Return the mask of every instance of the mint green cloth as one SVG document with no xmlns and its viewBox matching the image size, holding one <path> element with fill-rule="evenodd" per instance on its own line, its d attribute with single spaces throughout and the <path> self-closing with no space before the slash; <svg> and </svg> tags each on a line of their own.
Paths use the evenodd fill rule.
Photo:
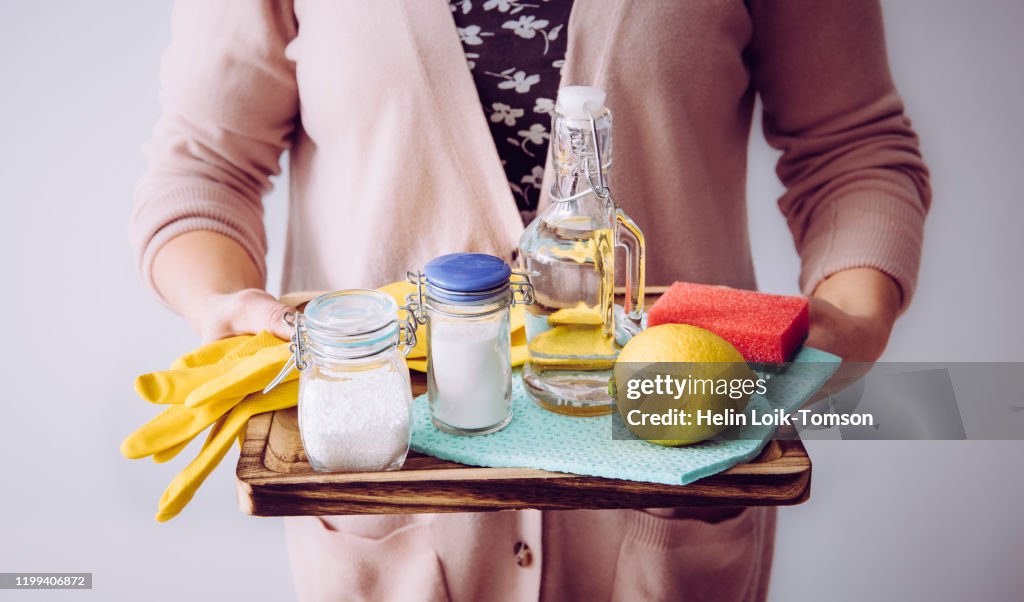
<svg viewBox="0 0 1024 602">
<path fill-rule="evenodd" d="M 770 438 L 775 428 L 768 426 L 744 426 L 736 439 L 712 441 L 679 448 L 664 447 L 632 437 L 616 414 L 588 418 L 563 416 L 540 408 L 526 395 L 518 369 L 514 374 L 513 393 L 513 419 L 505 429 L 488 435 L 470 437 L 446 434 L 432 424 L 426 394 L 414 400 L 413 450 L 443 459 L 469 465 L 493 467 L 527 467 L 574 474 L 676 485 L 686 484 L 754 458 Z M 748 414 L 754 409 L 762 415 L 778 407 L 790 412 L 800 407 L 823 385 L 839 366 L 840 359 L 832 354 L 804 347 L 783 372 L 772 374 L 768 398 L 758 395 L 752 397 L 746 409 Z M 613 439 L 613 428 L 619 436 L 632 439 Z"/>
</svg>

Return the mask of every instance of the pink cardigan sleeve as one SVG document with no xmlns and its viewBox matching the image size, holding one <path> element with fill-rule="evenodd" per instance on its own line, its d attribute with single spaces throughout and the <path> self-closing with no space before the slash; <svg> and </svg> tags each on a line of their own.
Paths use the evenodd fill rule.
<svg viewBox="0 0 1024 602">
<path fill-rule="evenodd" d="M 750 59 L 755 85 L 762 99 L 764 131 L 769 144 L 783 152 L 776 171 L 787 188 L 778 205 L 786 217 L 802 261 L 801 288 L 808 295 L 827 277 L 845 268 L 872 267 L 889 274 L 901 287 L 903 309 L 908 305 L 915 288 L 922 247 L 924 221 L 931 198 L 928 171 L 921 158 L 918 141 L 892 81 L 887 61 L 881 11 L 877 0 L 754 0 L 750 6 L 754 28 Z"/>
<path fill-rule="evenodd" d="M 144 150 L 149 166 L 137 185 L 130 229 L 139 269 L 145 282 L 152 288 L 151 263 L 159 248 L 173 237 L 193 230 L 210 230 L 231 237 L 249 253 L 265 278 L 266 239 L 263 224 L 262 196 L 270 187 L 270 176 L 280 173 L 279 160 L 297 123 L 298 101 L 293 65 L 284 57 L 284 47 L 295 35 L 296 26 L 290 3 L 270 0 L 179 0 L 175 5 L 172 21 L 172 40 L 163 57 L 161 72 L 161 97 L 162 113 Z"/>
</svg>

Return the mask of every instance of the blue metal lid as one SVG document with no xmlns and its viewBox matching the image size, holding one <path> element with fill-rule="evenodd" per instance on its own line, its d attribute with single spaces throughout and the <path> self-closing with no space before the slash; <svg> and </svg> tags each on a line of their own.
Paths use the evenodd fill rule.
<svg viewBox="0 0 1024 602">
<path fill-rule="evenodd" d="M 434 297 L 451 301 L 466 302 L 478 301 L 491 297 L 494 293 L 480 295 L 475 293 L 486 293 L 508 285 L 512 271 L 509 265 L 501 259 L 491 255 L 476 253 L 454 253 L 435 258 L 425 266 L 424 271 L 430 295 Z"/>
</svg>

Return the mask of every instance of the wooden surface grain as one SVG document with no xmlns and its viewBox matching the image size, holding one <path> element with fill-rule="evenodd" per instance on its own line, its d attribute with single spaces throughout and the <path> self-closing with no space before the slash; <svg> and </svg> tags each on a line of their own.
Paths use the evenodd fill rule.
<svg viewBox="0 0 1024 602">
<path fill-rule="evenodd" d="M 791 505 L 807 501 L 810 492 L 811 462 L 800 440 L 792 433 L 769 442 L 756 459 L 684 486 L 675 486 L 573 475 L 526 468 L 491 468 L 467 466 L 411 452 L 402 470 L 390 472 L 348 474 L 315 472 L 309 464 L 301 444 L 295 408 L 254 416 L 248 424 L 236 472 L 240 507 L 245 513 L 258 516 L 277 516 L 488 511 L 532 508 L 545 509 L 676 507 L 690 506 Z M 424 374 L 412 372 L 413 394 L 418 395 L 427 390 Z"/>
</svg>

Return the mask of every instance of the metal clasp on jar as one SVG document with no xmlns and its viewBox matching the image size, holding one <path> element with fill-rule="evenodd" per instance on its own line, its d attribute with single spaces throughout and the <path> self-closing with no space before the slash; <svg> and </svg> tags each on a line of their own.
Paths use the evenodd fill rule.
<svg viewBox="0 0 1024 602">
<path fill-rule="evenodd" d="M 517 304 L 529 305 L 534 303 L 535 299 L 534 287 L 527 273 L 522 271 L 513 270 L 512 275 L 520 278 L 522 280 L 510 281 L 510 287 L 513 293 L 512 302 L 513 307 Z M 518 293 L 521 299 L 517 300 L 515 296 Z"/>
<path fill-rule="evenodd" d="M 304 341 L 304 317 L 302 313 L 287 312 L 282 319 L 294 329 L 289 347 L 291 355 L 280 371 L 270 383 L 264 389 L 262 393 L 266 394 L 282 382 L 294 368 L 300 371 L 304 370 L 308 367 L 308 363 L 304 358 L 305 352 Z"/>
<path fill-rule="evenodd" d="M 512 275 L 520 278 L 520 280 L 511 280 L 506 284 L 487 291 L 476 291 L 472 294 L 484 296 L 490 293 L 497 295 L 504 290 L 509 290 L 508 305 L 513 306 L 520 304 L 528 305 L 534 303 L 535 299 L 534 287 L 527 273 L 521 271 L 513 270 Z M 416 292 L 410 293 L 406 296 L 406 305 L 402 307 L 420 324 L 426 324 L 427 320 L 426 309 L 426 300 L 427 296 L 425 293 L 426 277 L 421 271 L 407 271 L 406 277 L 407 281 L 417 286 Z M 439 313 L 453 317 L 464 317 L 460 314 L 453 314 L 438 308 L 431 308 Z M 490 311 L 481 313 L 476 315 L 485 315 L 501 310 L 503 306 Z"/>
<path fill-rule="evenodd" d="M 417 327 L 417 319 L 413 310 L 407 305 L 399 308 L 399 310 L 404 310 L 407 314 L 404 319 L 401 319 L 398 325 L 400 350 L 404 356 L 408 356 L 409 352 L 417 345 L 417 337 L 416 333 Z"/>
<path fill-rule="evenodd" d="M 410 293 L 405 297 L 406 303 L 403 307 L 408 313 L 412 320 L 421 325 L 425 325 L 427 321 L 425 309 L 425 297 L 424 290 L 426 279 L 424 275 L 418 271 L 407 271 L 406 276 L 407 281 L 417 286 L 416 292 Z"/>
<path fill-rule="evenodd" d="M 307 351 L 305 343 L 306 335 L 305 317 L 302 313 L 296 314 L 288 311 L 283 318 L 286 323 L 294 329 L 289 347 L 291 355 L 280 371 L 262 393 L 267 393 L 283 381 L 293 369 L 302 371 L 308 368 L 308 362 L 305 358 Z M 398 331 L 398 349 L 406 357 L 415 346 L 417 341 L 414 314 L 406 307 L 400 307 L 410 313 L 403 319 L 396 319 Z M 380 351 L 375 351 L 364 356 L 355 356 L 348 359 L 359 359 L 376 355 Z M 395 322 L 390 322 L 377 330 L 382 330 L 392 326 Z"/>
</svg>

